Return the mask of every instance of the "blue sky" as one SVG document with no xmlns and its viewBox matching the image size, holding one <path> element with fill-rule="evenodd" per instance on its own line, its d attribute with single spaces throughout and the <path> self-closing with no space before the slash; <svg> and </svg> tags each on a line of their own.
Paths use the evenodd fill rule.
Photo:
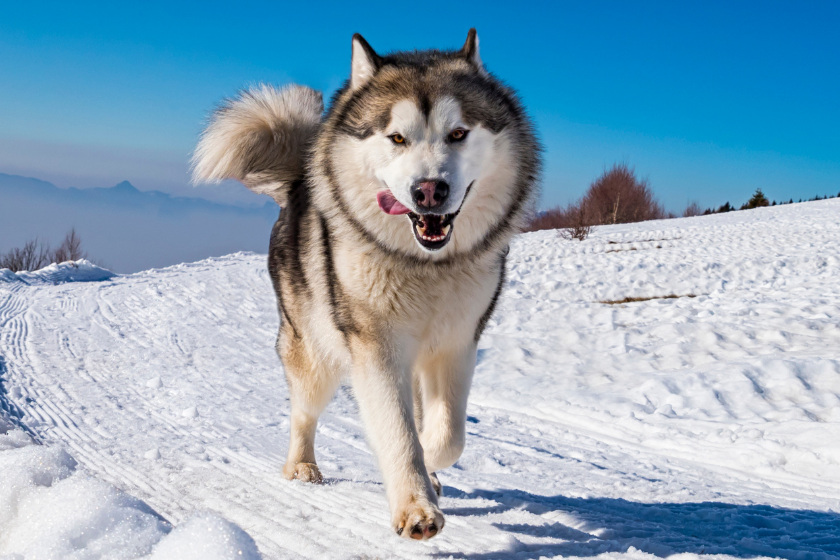
<svg viewBox="0 0 840 560">
<path fill-rule="evenodd" d="M 126 178 L 140 188 L 240 202 L 254 201 L 241 186 L 194 189 L 187 186 L 186 162 L 206 114 L 221 99 L 254 82 L 303 83 L 330 93 L 340 86 L 349 71 L 350 37 L 360 31 L 377 50 L 461 46 L 470 27 L 477 27 L 486 67 L 518 89 L 535 119 L 546 149 L 543 207 L 566 202 L 578 196 L 604 168 L 617 161 L 627 162 L 646 178 L 669 209 L 680 211 L 690 199 L 705 205 L 743 202 L 757 186 L 777 200 L 840 192 L 840 32 L 840 3 L 710 2 L 603 2 L 541 3 L 488 1 L 465 3 L 244 2 L 164 3 L 5 3 L 0 10 L 0 171 L 39 177 L 63 186 L 109 186 Z"/>
</svg>

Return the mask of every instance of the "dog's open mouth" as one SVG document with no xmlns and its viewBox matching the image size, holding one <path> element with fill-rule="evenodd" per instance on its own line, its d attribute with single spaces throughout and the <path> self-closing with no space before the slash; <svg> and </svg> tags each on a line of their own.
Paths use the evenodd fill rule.
<svg viewBox="0 0 840 560">
<path fill-rule="evenodd" d="M 408 215 L 412 223 L 412 228 L 416 239 L 420 245 L 429 250 L 437 250 L 445 246 L 449 241 L 453 227 L 453 222 L 456 214 L 437 215 L 433 214 L 428 214 L 422 215 L 411 212 Z"/>
<path fill-rule="evenodd" d="M 472 183 L 470 183 L 462 200 L 461 205 L 456 212 L 448 214 L 417 214 L 401 203 L 394 196 L 388 189 L 377 192 L 377 203 L 382 211 L 391 215 L 407 215 L 411 222 L 416 241 L 425 249 L 433 251 L 443 248 L 450 240 L 454 221 L 460 212 L 464 202 L 472 187 Z"/>
</svg>

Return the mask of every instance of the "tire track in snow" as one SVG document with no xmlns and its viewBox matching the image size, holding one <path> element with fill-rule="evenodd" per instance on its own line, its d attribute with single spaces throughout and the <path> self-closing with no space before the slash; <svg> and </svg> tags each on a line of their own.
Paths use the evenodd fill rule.
<svg viewBox="0 0 840 560">
<path fill-rule="evenodd" d="M 0 309 L 0 317 L 8 318 L 9 334 L 0 339 L 3 347 L 12 348 L 12 359 L 8 368 L 14 380 L 26 378 L 29 382 L 20 386 L 22 396 L 20 400 L 27 415 L 34 417 L 39 439 L 63 443 L 68 446 L 79 463 L 115 486 L 126 489 L 126 481 L 154 506 L 167 505 L 179 499 L 181 495 L 168 485 L 159 485 L 135 469 L 122 466 L 107 457 L 100 449 L 104 447 L 103 440 L 110 439 L 95 429 L 91 431 L 83 430 L 76 421 L 73 414 L 62 402 L 73 401 L 58 383 L 43 383 L 43 366 L 29 358 L 37 355 L 36 351 L 26 351 L 27 338 L 33 322 L 38 323 L 38 315 L 27 311 L 23 298 L 15 298 L 13 293 L 8 295 Z M 56 331 L 54 341 L 58 354 L 66 358 L 68 353 L 75 358 L 71 349 L 71 333 Z M 64 313 L 69 313 L 79 308 L 75 302 L 73 305 L 58 305 L 57 309 Z"/>
</svg>

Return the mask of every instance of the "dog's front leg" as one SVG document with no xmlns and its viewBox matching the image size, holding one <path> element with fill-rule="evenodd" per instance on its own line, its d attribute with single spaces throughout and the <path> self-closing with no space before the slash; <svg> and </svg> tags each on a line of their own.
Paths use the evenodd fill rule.
<svg viewBox="0 0 840 560">
<path fill-rule="evenodd" d="M 421 539 L 432 537 L 443 528 L 444 518 L 437 504 L 437 497 L 425 467 L 423 454 L 414 421 L 410 370 L 408 363 L 379 343 L 363 343 L 359 340 L 351 350 L 353 354 L 353 384 L 370 442 L 376 454 L 383 477 L 390 506 L 393 527 L 398 534 L 406 538 Z"/>
</svg>

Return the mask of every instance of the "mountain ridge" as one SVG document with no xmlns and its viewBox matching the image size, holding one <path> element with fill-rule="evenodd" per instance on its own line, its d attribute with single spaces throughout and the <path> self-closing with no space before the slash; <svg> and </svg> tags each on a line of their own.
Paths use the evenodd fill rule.
<svg viewBox="0 0 840 560">
<path fill-rule="evenodd" d="M 274 201 L 267 198 L 262 206 L 243 207 L 199 198 L 179 197 L 158 191 L 142 191 L 126 180 L 107 188 L 60 188 L 50 182 L 30 177 L 0 173 L 0 254 L 34 239 L 56 245 L 72 227 L 82 239 L 83 249 L 94 259 L 118 273 L 127 273 L 220 256 L 241 251 L 266 253 L 272 227 L 276 221 L 280 210 Z"/>
<path fill-rule="evenodd" d="M 249 214 L 255 212 L 262 213 L 269 210 L 276 215 L 279 209 L 275 202 L 269 199 L 261 206 L 241 206 L 216 202 L 198 197 L 182 197 L 155 190 L 142 191 L 127 180 L 121 182 L 111 187 L 80 188 L 76 187 L 61 188 L 47 181 L 32 177 L 0 173 L 0 194 L 13 194 L 46 197 L 65 202 L 90 202 L 104 204 L 113 204 L 131 202 L 159 207 L 165 210 L 167 206 L 176 206 L 181 210 L 194 210 L 198 209 L 224 211 Z"/>
</svg>

